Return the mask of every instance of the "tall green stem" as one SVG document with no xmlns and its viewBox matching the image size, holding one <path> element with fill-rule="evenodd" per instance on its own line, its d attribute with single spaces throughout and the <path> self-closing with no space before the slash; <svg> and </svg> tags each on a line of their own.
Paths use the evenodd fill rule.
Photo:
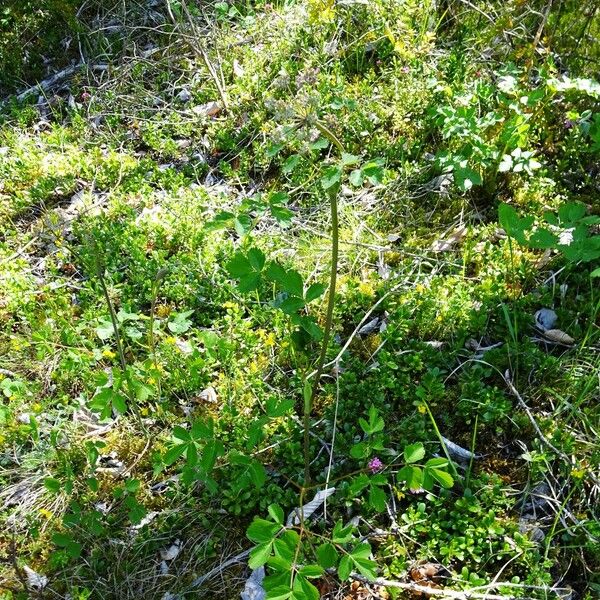
<svg viewBox="0 0 600 600">
<path fill-rule="evenodd" d="M 310 446 L 309 441 L 310 419 L 314 399 L 317 393 L 320 379 L 324 367 L 332 329 L 337 277 L 339 244 L 338 206 L 337 200 L 339 185 L 333 187 L 330 193 L 330 201 L 332 236 L 330 282 L 325 325 L 322 343 L 313 383 L 309 394 L 304 400 L 304 460 L 305 465 L 304 481 L 306 487 L 310 484 Z"/>
</svg>

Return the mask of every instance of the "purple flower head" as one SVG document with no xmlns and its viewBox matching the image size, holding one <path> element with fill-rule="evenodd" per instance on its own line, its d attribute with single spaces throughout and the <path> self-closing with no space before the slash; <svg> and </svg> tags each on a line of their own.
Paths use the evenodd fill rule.
<svg viewBox="0 0 600 600">
<path fill-rule="evenodd" d="M 567 118 L 564 122 L 564 127 L 567 129 L 571 129 L 573 128 L 575 124 L 572 120 L 568 119 Z"/>
<path fill-rule="evenodd" d="M 380 471 L 384 468 L 384 465 L 378 457 L 375 457 L 369 461 L 368 466 L 369 470 L 373 473 L 376 473 Z"/>
</svg>

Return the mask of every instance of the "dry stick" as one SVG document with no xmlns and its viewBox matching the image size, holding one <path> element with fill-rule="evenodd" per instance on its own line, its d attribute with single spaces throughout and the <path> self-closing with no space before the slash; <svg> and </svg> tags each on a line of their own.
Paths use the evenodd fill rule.
<svg viewBox="0 0 600 600">
<path fill-rule="evenodd" d="M 184 0 L 182 0 L 181 5 L 194 35 L 193 37 L 194 41 L 188 40 L 188 44 L 192 49 L 200 58 L 205 65 L 221 99 L 225 112 L 229 112 L 229 106 L 225 90 L 220 79 L 205 50 L 200 41 L 201 35 L 190 13 Z M 171 7 L 171 0 L 167 0 L 167 10 L 173 23 L 177 28 L 178 24 Z"/>
<path fill-rule="evenodd" d="M 460 591 L 435 588 L 412 583 L 406 583 L 387 580 L 382 578 L 378 578 L 371 580 L 356 573 L 352 573 L 351 578 L 361 582 L 391 588 L 401 589 L 420 593 L 429 596 L 437 596 L 462 600 L 478 599 L 491 600 L 533 600 L 533 597 L 519 595 L 519 596 L 509 595 L 511 596 L 486 593 L 480 593 L 469 590 Z M 513 587 L 511 584 L 505 584 L 499 583 L 492 587 L 499 587 L 505 585 Z"/>
<path fill-rule="evenodd" d="M 545 27 L 548 20 L 551 9 L 553 4 L 553 0 L 549 0 L 547 4 L 541 21 L 535 36 L 533 43 L 533 50 L 535 51 L 539 43 Z"/>
</svg>

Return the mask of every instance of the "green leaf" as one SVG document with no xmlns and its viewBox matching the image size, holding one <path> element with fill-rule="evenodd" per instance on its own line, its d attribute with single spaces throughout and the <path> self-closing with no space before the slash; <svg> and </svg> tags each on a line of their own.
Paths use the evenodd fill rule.
<svg viewBox="0 0 600 600">
<path fill-rule="evenodd" d="M 404 449 L 404 458 L 407 463 L 411 464 L 419 461 L 423 459 L 425 455 L 425 450 L 422 443 L 417 443 L 406 446 Z"/>
<path fill-rule="evenodd" d="M 278 154 L 284 146 L 284 144 L 282 143 L 272 143 L 267 150 L 266 153 L 269 158 L 272 158 Z"/>
<path fill-rule="evenodd" d="M 360 158 L 359 156 L 354 155 L 346 153 L 342 153 L 341 158 L 341 164 L 344 166 L 348 166 L 356 164 L 359 162 Z"/>
<path fill-rule="evenodd" d="M 283 290 L 294 296 L 303 297 L 304 295 L 304 287 L 303 280 L 301 276 L 297 271 L 291 269 L 286 272 L 284 278 L 280 282 L 281 286 Z"/>
<path fill-rule="evenodd" d="M 324 284 L 319 283 L 315 283 L 310 286 L 307 290 L 305 296 L 306 303 L 309 303 L 318 298 L 325 292 L 326 288 Z"/>
<path fill-rule="evenodd" d="M 114 330 L 112 322 L 108 319 L 101 319 L 99 324 L 95 330 L 98 337 L 103 341 L 107 340 L 109 338 L 114 335 Z"/>
<path fill-rule="evenodd" d="M 190 310 L 179 313 L 177 313 L 173 316 L 173 320 L 168 323 L 168 327 L 170 331 L 177 334 L 181 334 L 187 332 L 192 325 L 192 321 L 187 318 L 192 315 L 194 311 Z"/>
<path fill-rule="evenodd" d="M 277 523 L 282 526 L 284 522 L 284 514 L 283 510 L 279 505 L 275 504 L 271 504 L 268 508 L 268 512 L 272 519 Z"/>
<path fill-rule="evenodd" d="M 246 532 L 247 537 L 252 541 L 256 543 L 264 543 L 272 540 L 278 532 L 280 528 L 278 524 L 259 518 L 255 518 L 248 528 Z"/>
<path fill-rule="evenodd" d="M 348 179 L 349 179 L 350 184 L 354 186 L 354 187 L 358 187 L 362 186 L 364 179 L 363 172 L 359 169 L 354 169 L 350 174 Z"/>
<path fill-rule="evenodd" d="M 342 521 L 337 521 L 334 527 L 332 534 L 332 541 L 337 544 L 344 544 L 352 539 L 352 534 L 354 527 L 352 524 L 350 524 L 344 527 Z"/>
<path fill-rule="evenodd" d="M 435 457 L 433 458 L 432 458 L 427 461 L 425 466 L 428 467 L 440 468 L 444 467 L 448 465 L 448 461 L 446 458 L 442 457 Z"/>
<path fill-rule="evenodd" d="M 435 480 L 444 488 L 450 489 L 449 488 L 453 487 L 454 483 L 453 477 L 445 471 L 438 469 L 433 468 L 427 470 Z"/>
<path fill-rule="evenodd" d="M 244 276 L 253 271 L 252 266 L 250 262 L 242 252 L 236 252 L 232 259 L 226 263 L 225 267 L 229 274 L 234 278 L 239 278 Z"/>
<path fill-rule="evenodd" d="M 122 394 L 118 393 L 114 393 L 112 396 L 112 404 L 115 411 L 120 414 L 124 414 L 127 410 L 127 405 L 126 398 Z"/>
<path fill-rule="evenodd" d="M 184 441 L 188 441 L 192 439 L 189 431 L 186 429 L 180 426 L 174 426 L 172 436 L 177 439 Z"/>
<path fill-rule="evenodd" d="M 250 476 L 253 483 L 256 488 L 261 488 L 264 484 L 266 480 L 266 472 L 265 468 L 261 463 L 257 461 L 253 461 L 249 467 Z"/>
<path fill-rule="evenodd" d="M 352 571 L 353 562 L 349 556 L 345 555 L 340 561 L 338 569 L 338 575 L 341 581 L 346 581 L 349 577 Z"/>
<path fill-rule="evenodd" d="M 370 448 L 368 444 L 364 442 L 359 442 L 353 446 L 350 450 L 350 455 L 354 458 L 358 459 L 365 458 L 370 455 Z"/>
<path fill-rule="evenodd" d="M 47 489 L 53 493 L 59 493 L 61 489 L 62 485 L 60 481 L 58 479 L 52 478 L 47 478 L 45 479 L 44 480 L 44 485 Z"/>
<path fill-rule="evenodd" d="M 130 493 L 134 493 L 138 491 L 141 485 L 139 480 L 135 479 L 130 479 L 125 482 L 125 490 Z"/>
<path fill-rule="evenodd" d="M 421 489 L 423 481 L 423 471 L 418 467 L 407 465 L 401 469 L 398 473 L 398 478 L 406 483 L 409 488 L 413 490 L 417 490 Z"/>
<path fill-rule="evenodd" d="M 253 269 L 253 270 L 257 271 L 261 271 L 265 263 L 265 255 L 260 249 L 256 248 L 251 248 L 248 252 L 248 261 Z"/>
<path fill-rule="evenodd" d="M 289 225 L 294 215 L 293 211 L 285 207 L 278 205 L 273 204 L 270 206 L 271 214 L 281 226 Z"/>
<path fill-rule="evenodd" d="M 584 217 L 586 212 L 586 208 L 584 204 L 575 202 L 568 202 L 561 205 L 558 210 L 558 215 L 562 223 L 569 224 L 579 220 Z"/>
<path fill-rule="evenodd" d="M 590 273 L 590 278 L 596 278 L 600 277 L 600 268 L 598 268 L 596 269 Z"/>
<path fill-rule="evenodd" d="M 320 545 L 317 549 L 317 555 L 318 561 L 321 567 L 328 569 L 333 567 L 337 564 L 339 556 L 336 549 L 334 545 L 328 542 L 327 542 Z"/>
<path fill-rule="evenodd" d="M 379 487 L 375 485 L 371 485 L 369 491 L 369 495 L 368 499 L 370 506 L 378 512 L 382 512 L 386 510 L 386 495 L 384 491 Z"/>
<path fill-rule="evenodd" d="M 362 473 L 353 479 L 349 486 L 348 493 L 353 497 L 354 497 L 365 489 L 370 483 L 370 478 L 364 473 Z"/>
<path fill-rule="evenodd" d="M 289 570 L 296 555 L 297 547 L 299 543 L 299 536 L 295 531 L 289 530 L 283 533 L 280 537 L 274 540 L 274 547 L 276 555 L 286 563 L 286 569 Z"/>
<path fill-rule="evenodd" d="M 308 578 L 320 577 L 324 573 L 324 569 L 319 565 L 306 565 L 301 567 L 298 573 L 302 576 Z"/>
<path fill-rule="evenodd" d="M 543 249 L 554 248 L 556 245 L 558 240 L 556 236 L 548 230 L 543 228 L 538 228 L 529 238 L 528 242 L 528 246 L 532 248 L 539 249 Z"/>
<path fill-rule="evenodd" d="M 168 466 L 172 464 L 178 460 L 182 456 L 186 450 L 188 444 L 179 444 L 170 448 L 165 454 L 163 458 L 163 462 Z"/>
<path fill-rule="evenodd" d="M 319 592 L 316 587 L 300 574 L 298 574 L 295 579 L 293 587 L 294 595 L 293 597 L 297 600 L 319 600 L 320 596 Z"/>
<path fill-rule="evenodd" d="M 266 600 L 286 600 L 291 598 L 293 593 L 288 586 L 283 585 L 267 590 Z"/>
<path fill-rule="evenodd" d="M 310 148 L 313 150 L 319 150 L 327 148 L 329 146 L 329 142 L 326 138 L 322 137 L 319 137 L 318 139 L 310 144 Z"/>
<path fill-rule="evenodd" d="M 245 293 L 252 291 L 257 288 L 260 281 L 260 273 L 256 272 L 240 277 L 240 278 L 238 287 L 240 291 Z"/>
<path fill-rule="evenodd" d="M 324 175 L 321 179 L 321 184 L 323 189 L 327 190 L 339 183 L 341 179 L 342 171 L 340 167 L 335 165 L 327 168 Z"/>
<path fill-rule="evenodd" d="M 282 173 L 288 174 L 295 170 L 300 161 L 301 156 L 297 154 L 293 154 L 288 157 L 285 161 L 282 167 Z"/>
<path fill-rule="evenodd" d="M 303 298 L 294 296 L 289 296 L 279 304 L 279 308 L 285 313 L 289 315 L 296 313 L 305 306 L 305 302 Z"/>
<path fill-rule="evenodd" d="M 272 547 L 272 541 L 268 541 L 258 545 L 252 549 L 249 555 L 248 566 L 252 569 L 256 569 L 266 563 L 271 553 Z"/>
</svg>

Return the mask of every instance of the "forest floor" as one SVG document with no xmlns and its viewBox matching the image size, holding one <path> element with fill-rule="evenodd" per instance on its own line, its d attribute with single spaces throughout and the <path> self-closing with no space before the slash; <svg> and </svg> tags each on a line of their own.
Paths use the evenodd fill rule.
<svg viewBox="0 0 600 600">
<path fill-rule="evenodd" d="M 428 3 L 310 1 L 306 3 L 238 7 L 219 2 L 202 12 L 158 3 L 140 13 L 105 14 L 104 55 L 99 53 L 42 91 L 3 104 L 0 130 L 0 598 L 140 599 L 238 598 L 251 572 L 245 551 L 257 544 L 250 567 L 267 562 L 269 598 L 420 598 L 449 589 L 460 597 L 593 599 L 600 593 L 600 278 L 600 201 L 600 85 L 583 72 L 568 76 L 555 55 L 528 54 L 532 42 L 504 34 L 514 14 L 462 8 L 445 19 Z M 287 593 L 276 578 L 287 552 L 248 527 L 256 516 L 274 523 L 322 489 L 336 489 L 310 518 L 318 549 L 300 526 L 298 548 Z M 305 479 L 303 407 L 326 328 L 333 233 L 331 200 L 339 212 L 339 253 L 330 345 L 308 419 L 311 487 Z M 343 536 L 336 523 L 353 525 Z"/>
</svg>

